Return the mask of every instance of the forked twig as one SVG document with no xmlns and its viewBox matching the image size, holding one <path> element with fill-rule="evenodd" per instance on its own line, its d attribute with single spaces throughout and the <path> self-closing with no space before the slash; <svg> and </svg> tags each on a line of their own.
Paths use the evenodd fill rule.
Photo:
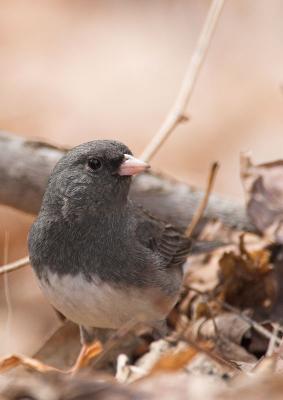
<svg viewBox="0 0 283 400">
<path fill-rule="evenodd" d="M 159 130 L 145 149 L 140 158 L 148 162 L 155 154 L 169 136 L 178 125 L 189 118 L 185 116 L 185 112 L 190 99 L 206 55 L 218 20 L 225 2 L 225 0 L 213 0 L 205 21 L 187 70 L 179 93 L 172 109 L 167 116 L 160 129 Z"/>
<path fill-rule="evenodd" d="M 214 162 L 211 167 L 209 174 L 205 192 L 205 194 L 198 208 L 194 214 L 191 222 L 186 231 L 186 236 L 191 237 L 204 212 L 208 202 L 215 180 L 216 174 L 219 168 L 219 163 L 215 162 Z"/>
</svg>

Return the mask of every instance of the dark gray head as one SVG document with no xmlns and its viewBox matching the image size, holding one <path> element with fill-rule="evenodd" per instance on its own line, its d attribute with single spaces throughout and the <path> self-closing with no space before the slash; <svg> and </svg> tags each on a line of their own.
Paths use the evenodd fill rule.
<svg viewBox="0 0 283 400">
<path fill-rule="evenodd" d="M 57 212 L 61 210 L 64 215 L 76 215 L 82 211 L 86 214 L 113 207 L 117 207 L 126 202 L 131 181 L 131 176 L 146 170 L 149 166 L 145 163 L 134 158 L 128 147 L 118 141 L 108 140 L 97 140 L 79 145 L 68 152 L 56 165 L 50 177 L 48 185 L 43 202 L 42 211 Z"/>
</svg>

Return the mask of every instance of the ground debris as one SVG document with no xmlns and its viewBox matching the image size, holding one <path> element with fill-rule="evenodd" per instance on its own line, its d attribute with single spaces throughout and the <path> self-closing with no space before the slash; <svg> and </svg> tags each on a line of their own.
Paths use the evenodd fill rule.
<svg viewBox="0 0 283 400">
<path fill-rule="evenodd" d="M 91 365 L 84 369 L 82 373 L 73 377 L 61 372 L 68 370 L 73 364 L 80 349 L 78 328 L 71 322 L 64 322 L 35 355 L 35 359 L 13 356 L 2 361 L 2 370 L 13 369 L 8 373 L 2 374 L 0 381 L 0 400 L 12 400 L 26 398 L 37 400 L 135 399 L 146 400 L 164 399 L 221 400 L 236 400 L 240 396 L 246 400 L 281 399 L 283 387 L 282 381 L 283 363 L 281 313 L 283 301 L 282 290 L 283 275 L 282 270 L 283 256 L 281 230 L 280 181 L 271 185 L 270 180 L 283 169 L 283 163 L 279 162 L 254 166 L 246 159 L 242 171 L 247 197 L 247 210 L 262 236 L 226 228 L 217 220 L 205 224 L 200 235 L 201 240 L 221 241 L 230 245 L 212 251 L 206 254 L 190 256 L 184 268 L 184 285 L 178 302 L 167 318 L 168 334 L 157 339 L 151 326 L 135 324 L 109 337 L 101 354 L 96 354 Z M 55 368 L 41 368 L 46 364 Z M 258 220 L 254 220 L 259 212 Z M 23 367 L 12 368 L 19 365 Z"/>
<path fill-rule="evenodd" d="M 252 163 L 251 158 L 249 154 L 243 154 L 241 158 L 241 174 L 243 185 L 245 190 L 247 207 L 247 212 L 251 220 L 258 230 L 271 240 L 283 244 L 283 160 L 279 160 L 267 163 L 256 165 Z"/>
<path fill-rule="evenodd" d="M 273 267 L 270 261 L 270 252 L 265 249 L 250 251 L 247 250 L 244 243 L 244 236 L 241 236 L 238 255 L 235 251 L 225 252 L 219 261 L 220 270 L 219 271 L 219 284 L 220 294 L 223 300 L 240 309 L 252 308 L 255 311 L 268 313 L 272 309 L 277 297 L 277 283 Z"/>
</svg>

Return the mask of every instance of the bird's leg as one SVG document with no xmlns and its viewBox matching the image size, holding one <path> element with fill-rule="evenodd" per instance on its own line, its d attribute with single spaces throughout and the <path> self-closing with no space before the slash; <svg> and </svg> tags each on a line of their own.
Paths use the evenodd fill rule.
<svg viewBox="0 0 283 400">
<path fill-rule="evenodd" d="M 83 368 L 87 366 L 92 359 L 102 352 L 103 348 L 101 342 L 96 339 L 95 329 L 91 328 L 80 326 L 80 333 L 81 341 L 82 345 L 81 350 L 73 366 L 69 372 L 73 374 L 77 373 Z"/>
<path fill-rule="evenodd" d="M 96 356 L 101 353 L 102 349 L 101 341 L 95 340 L 96 336 L 95 331 L 84 327 L 80 327 L 82 347 L 79 355 L 71 369 L 65 370 L 59 369 L 34 358 L 29 357 L 21 355 L 14 354 L 0 359 L 0 374 L 14 368 L 18 366 L 24 366 L 36 371 L 41 372 L 47 372 L 54 371 L 66 374 L 73 374 L 77 372 L 84 367 Z"/>
<path fill-rule="evenodd" d="M 168 328 L 166 320 L 161 320 L 159 321 L 155 321 L 152 325 L 152 333 L 154 340 L 157 340 L 161 338 L 166 336 L 168 333 Z"/>
</svg>

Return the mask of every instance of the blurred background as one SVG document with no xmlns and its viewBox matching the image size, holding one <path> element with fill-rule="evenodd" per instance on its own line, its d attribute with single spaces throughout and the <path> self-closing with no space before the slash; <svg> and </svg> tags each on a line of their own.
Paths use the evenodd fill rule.
<svg viewBox="0 0 283 400">
<path fill-rule="evenodd" d="M 123 141 L 138 155 L 159 128 L 175 99 L 210 3 L 208 0 L 47 0 L 2 0 L 0 7 L 0 128 L 29 138 L 40 138 L 59 145 L 71 146 L 97 138 L 114 138 Z M 199 186 L 204 185 L 211 161 L 220 160 L 221 168 L 217 178 L 216 191 L 226 195 L 243 198 L 239 175 L 239 153 L 251 149 L 257 163 L 283 157 L 283 51 L 283 4 L 281 0 L 227 0 L 188 110 L 190 122 L 178 128 L 151 163 L 154 169 Z M 53 312 L 41 295 L 30 270 L 27 268 L 6 276 L 11 311 L 7 313 L 7 302 L 2 277 L 0 299 L 0 355 L 12 352 L 33 353 L 58 324 Z M 26 236 L 33 218 L 0 206 L 0 264 L 27 255 Z"/>
</svg>

